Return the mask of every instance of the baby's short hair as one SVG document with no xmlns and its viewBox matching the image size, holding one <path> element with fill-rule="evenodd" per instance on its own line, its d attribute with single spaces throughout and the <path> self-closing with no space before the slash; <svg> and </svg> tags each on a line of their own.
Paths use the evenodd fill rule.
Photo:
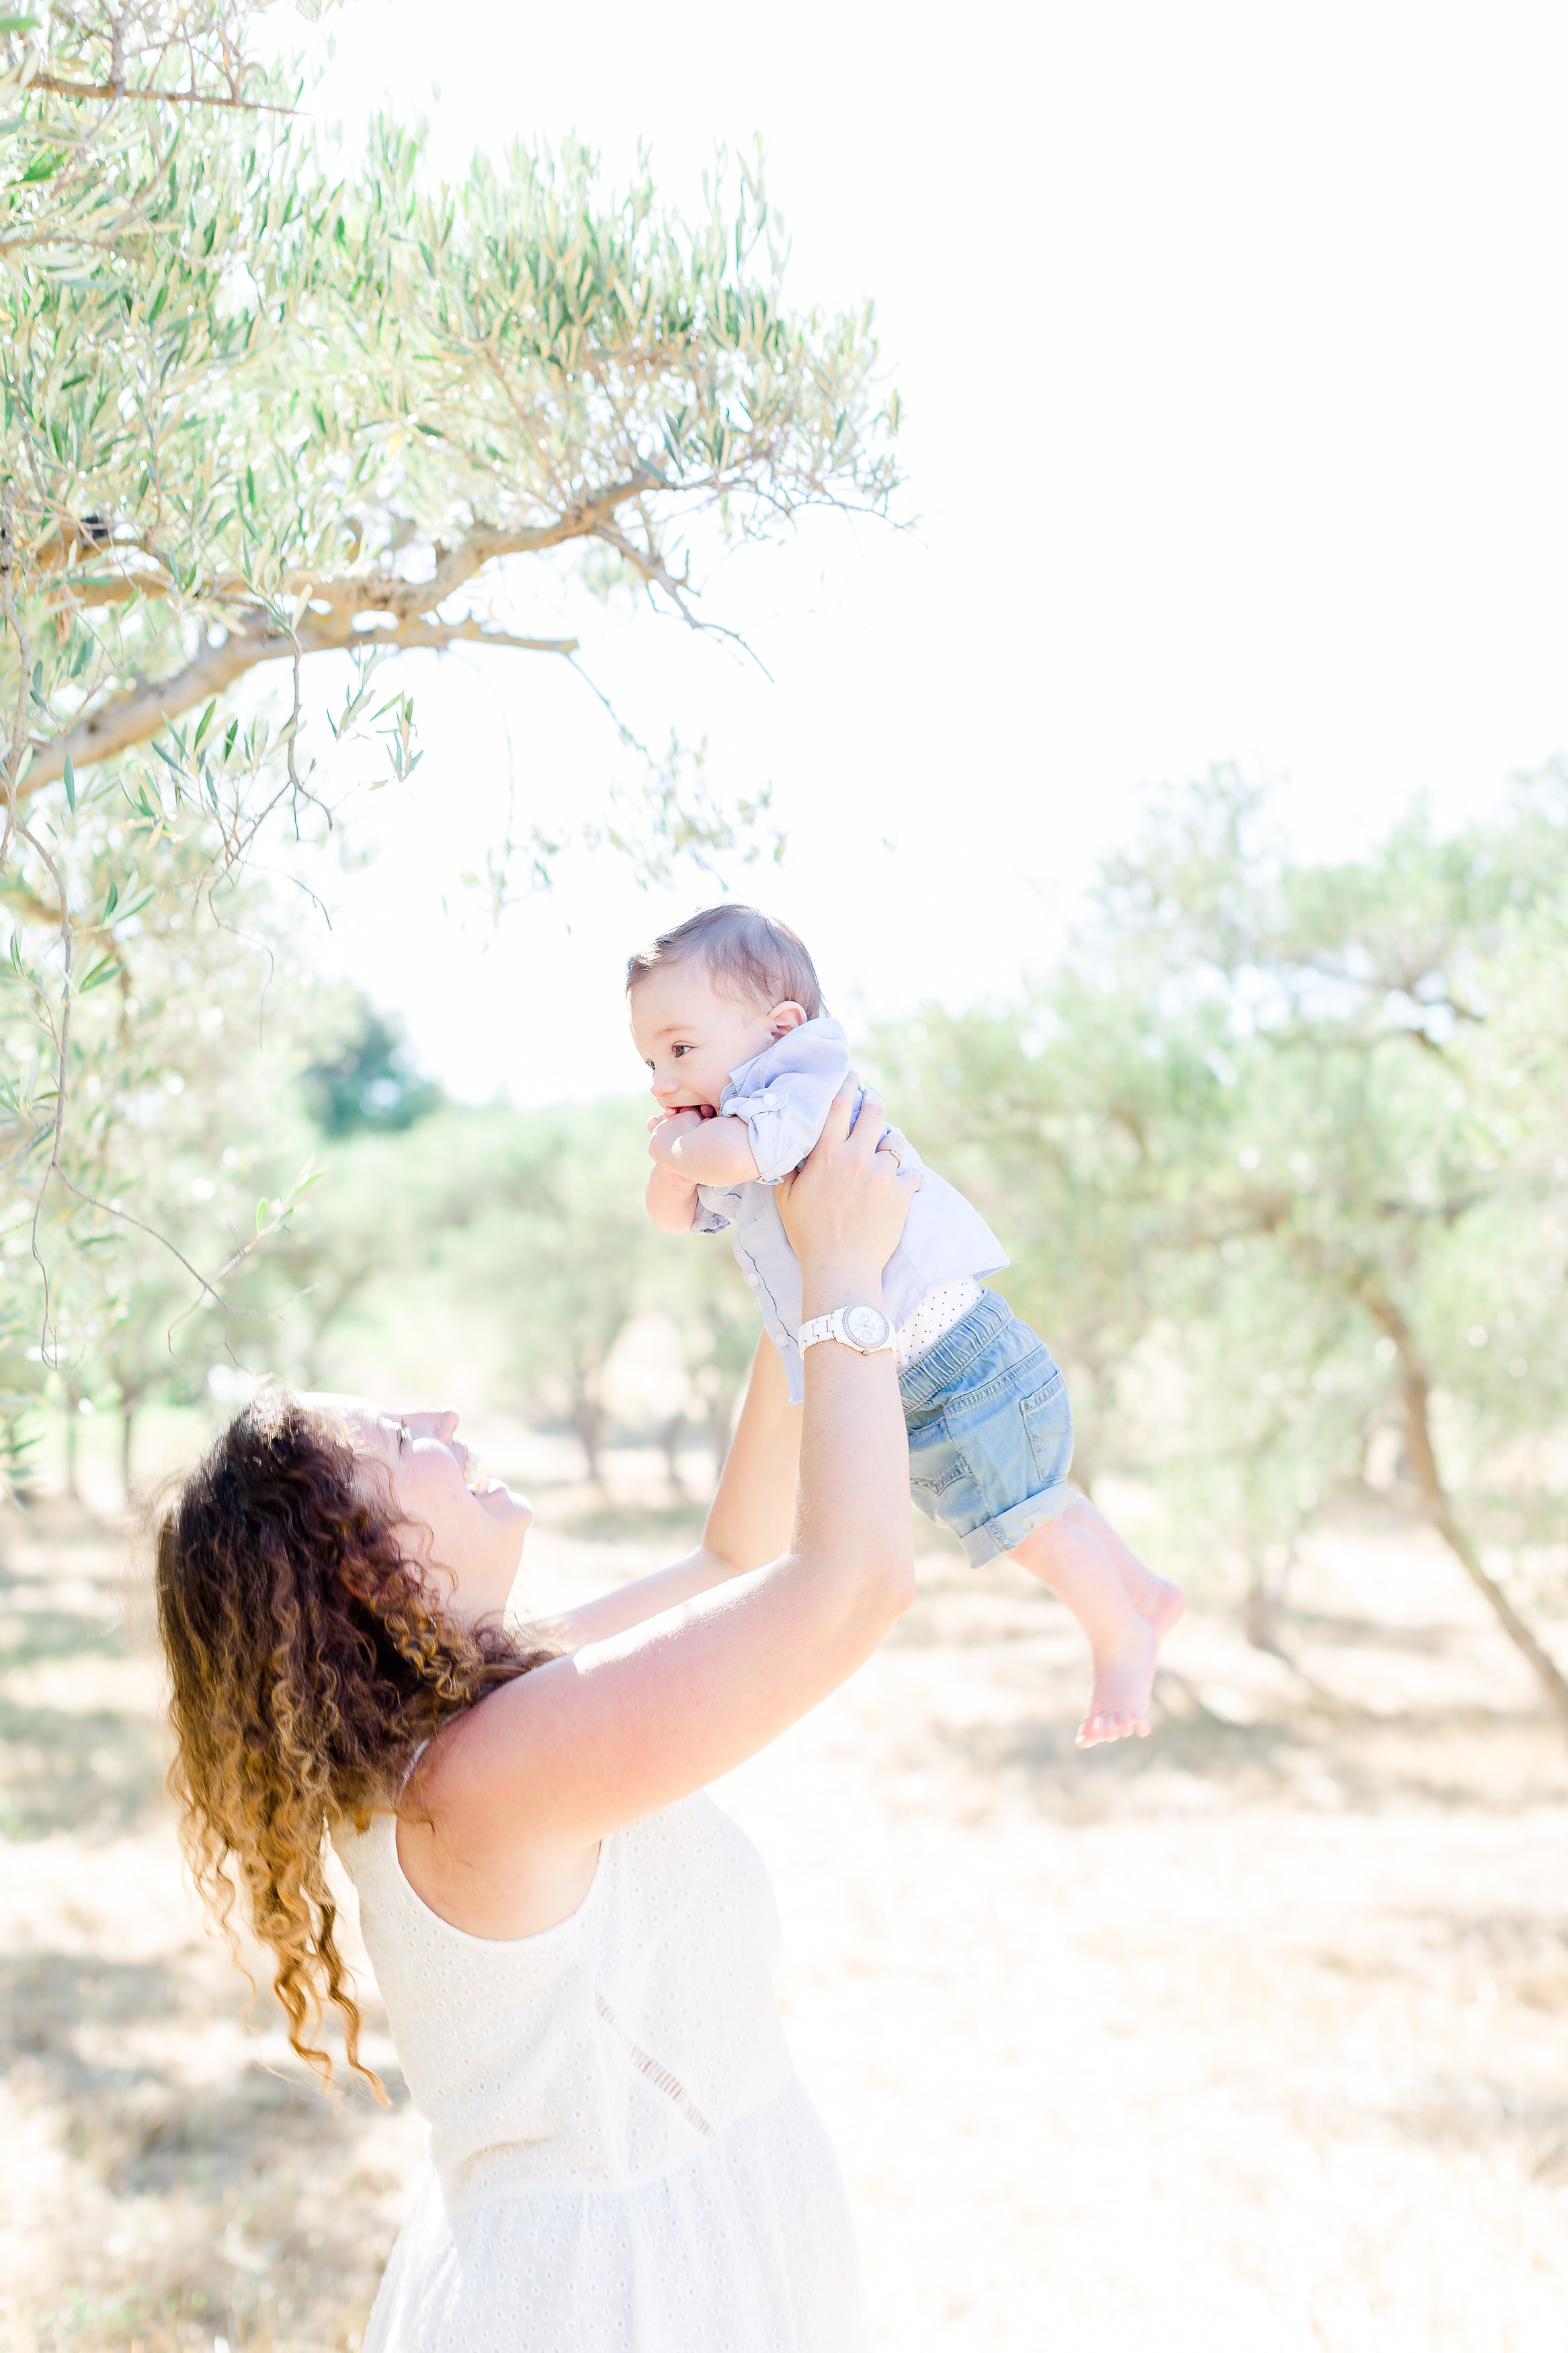
<svg viewBox="0 0 1568 2353">
<path fill-rule="evenodd" d="M 722 991 L 768 1008 L 784 1001 L 798 1002 L 811 1019 L 825 1012 L 820 986 L 810 956 L 799 936 L 785 923 L 748 905 L 723 903 L 700 912 L 664 933 L 628 959 L 626 976 L 628 992 L 658 966 L 700 958 Z"/>
</svg>

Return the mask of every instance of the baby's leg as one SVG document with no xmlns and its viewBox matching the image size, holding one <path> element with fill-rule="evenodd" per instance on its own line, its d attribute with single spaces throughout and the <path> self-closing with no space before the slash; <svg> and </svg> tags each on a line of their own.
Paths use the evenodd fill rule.
<svg viewBox="0 0 1568 2353">
<path fill-rule="evenodd" d="M 1161 1622 L 1140 1608 L 1110 1546 L 1126 1551 L 1093 1507 L 1077 1496 L 1066 1512 L 1026 1536 L 1012 1556 L 1068 1606 L 1089 1637 L 1094 1659 L 1094 1678 L 1089 1708 L 1076 1736 L 1078 1746 L 1090 1746 L 1151 1731 L 1147 1715 L 1160 1641 L 1182 1609 L 1182 1596 L 1126 1555 L 1152 1590 L 1142 1596 L 1154 1605 Z M 1167 1616 L 1160 1595 L 1173 1597 L 1174 1609 Z"/>
<path fill-rule="evenodd" d="M 1135 1610 L 1152 1625 L 1161 1643 L 1183 1615 L 1186 1604 L 1181 1588 L 1157 1576 L 1134 1554 L 1089 1499 L 1076 1493 L 1064 1516 L 1095 1535 L 1102 1544 Z"/>
</svg>

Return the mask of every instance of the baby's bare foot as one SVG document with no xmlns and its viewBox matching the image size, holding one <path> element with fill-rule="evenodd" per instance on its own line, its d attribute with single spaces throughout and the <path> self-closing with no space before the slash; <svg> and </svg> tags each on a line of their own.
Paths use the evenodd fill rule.
<svg viewBox="0 0 1568 2353">
<path fill-rule="evenodd" d="M 1089 1706 L 1076 1736 L 1076 1745 L 1085 1747 L 1131 1736 L 1149 1736 L 1148 1713 L 1160 1639 L 1152 1625 L 1146 1625 L 1129 1641 L 1113 1651 L 1097 1653 Z M 1178 1616 L 1182 1597 L 1176 1595 Z"/>
<path fill-rule="evenodd" d="M 1185 1596 L 1180 1588 L 1144 1570 L 1144 1583 L 1131 1597 L 1137 1612 L 1152 1628 L 1158 1647 L 1184 1613 Z"/>
<path fill-rule="evenodd" d="M 1163 1641 L 1184 1613 L 1185 1599 L 1182 1589 L 1139 1565 L 1141 1575 L 1130 1599 L 1149 1630 L 1149 1640 L 1098 1657 L 1089 1708 L 1075 1739 L 1078 1746 L 1089 1746 L 1130 1736 L 1148 1736 L 1151 1729 L 1147 1717 L 1155 1664 Z"/>
</svg>

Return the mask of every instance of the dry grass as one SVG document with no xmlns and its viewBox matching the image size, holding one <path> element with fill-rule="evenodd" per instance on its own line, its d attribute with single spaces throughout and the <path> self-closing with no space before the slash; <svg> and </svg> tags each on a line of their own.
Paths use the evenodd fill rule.
<svg viewBox="0 0 1568 2353">
<path fill-rule="evenodd" d="M 1086 2333 L 1116 2349 L 1267 2347 L 1269 2353 L 1559 2353 L 1568 2337 L 1568 1906 L 1563 1891 L 1566 1763 L 1522 1675 L 1437 1552 L 1373 1522 L 1323 1537 L 1298 1596 L 1296 1668 L 1248 1651 L 1225 1616 L 1200 1612 L 1176 1639 L 1156 1740 L 1085 1758 L 1070 1746 L 1084 1672 L 1076 1632 L 1041 1593 L 1005 1571 L 976 1579 L 936 1544 L 922 1556 L 921 1601 L 881 1655 L 844 1693 L 721 1791 L 770 1858 L 786 1925 L 783 1994 L 798 2063 L 826 2113 L 849 2174 L 880 2337 L 889 2353 L 1029 2353 Z M 258 2043 L 242 2023 L 243 1988 L 189 1907 L 163 1798 L 156 1682 L 144 1649 L 122 1631 L 121 1547 L 110 1528 L 60 1507 L 0 1526 L 0 2346 L 17 2348 L 353 2346 L 421 2150 L 386 2044 L 372 2044 L 395 2094 L 390 2115 L 350 2096 L 334 2113 L 301 2083 L 263 2005 Z M 534 1590 L 549 1601 L 636 1571 L 683 1541 L 669 1514 L 600 1511 L 562 1484 L 536 1532 Z"/>
</svg>

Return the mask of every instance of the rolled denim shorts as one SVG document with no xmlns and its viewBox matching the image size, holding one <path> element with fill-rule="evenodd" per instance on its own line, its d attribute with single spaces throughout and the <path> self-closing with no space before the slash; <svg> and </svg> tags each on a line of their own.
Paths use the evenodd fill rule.
<svg viewBox="0 0 1568 2353">
<path fill-rule="evenodd" d="M 957 1534 L 973 1566 L 1004 1554 L 1067 1509 L 1074 1493 L 1066 1483 L 1072 1455 L 1072 1419 L 1064 1377 L 1043 1344 L 998 1294 L 986 1291 L 982 1302 L 900 1377 L 908 1432 L 912 1498 L 925 1515 Z"/>
</svg>

